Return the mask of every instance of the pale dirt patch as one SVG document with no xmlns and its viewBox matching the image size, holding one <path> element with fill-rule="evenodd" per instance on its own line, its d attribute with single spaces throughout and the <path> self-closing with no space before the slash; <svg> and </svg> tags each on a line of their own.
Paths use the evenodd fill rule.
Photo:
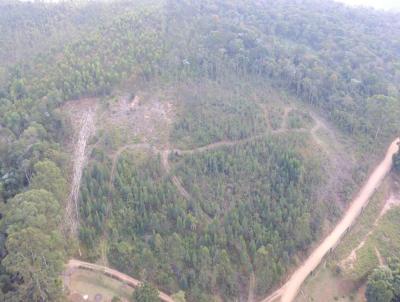
<svg viewBox="0 0 400 302">
<path fill-rule="evenodd" d="M 379 262 L 379 265 L 382 266 L 386 263 L 385 262 L 377 247 L 375 245 L 375 252 Z"/>
<path fill-rule="evenodd" d="M 121 294 L 125 293 L 121 289 L 123 290 L 131 288 L 136 288 L 142 284 L 142 282 L 132 277 L 108 267 L 103 266 L 74 259 L 70 259 L 64 274 L 64 286 L 70 289 L 71 292 L 76 292 L 83 291 L 82 294 L 86 294 L 90 288 L 92 292 L 105 291 L 109 293 L 111 288 L 114 296 L 114 292 Z M 86 282 L 89 280 L 90 287 L 86 286 L 81 287 L 81 283 L 73 284 L 75 277 L 85 273 L 85 275 L 91 274 L 91 278 L 86 278 Z M 174 302 L 170 296 L 163 292 L 159 291 L 159 297 L 162 302 Z M 127 296 L 130 297 L 129 290 Z"/>
<path fill-rule="evenodd" d="M 344 259 L 340 262 L 340 265 L 343 269 L 348 270 L 352 270 L 357 259 L 357 252 L 365 245 L 366 241 L 373 232 L 373 230 L 372 230 L 368 232 L 364 238 L 359 244 L 359 245 L 350 252 L 349 256 Z"/>
<path fill-rule="evenodd" d="M 65 221 L 64 228 L 66 232 L 74 237 L 77 237 L 79 222 L 79 207 L 78 203 L 79 199 L 79 192 L 83 170 L 86 163 L 87 147 L 89 138 L 95 133 L 95 118 L 97 106 L 96 103 L 96 99 L 82 99 L 80 100 L 70 101 L 65 104 L 61 110 L 67 113 L 68 119 L 72 127 L 73 131 L 71 142 L 69 144 L 72 151 L 72 170 L 70 192 L 65 205 Z"/>
<path fill-rule="evenodd" d="M 400 194 L 392 194 L 387 200 L 379 215 L 378 219 L 385 215 L 388 211 L 395 207 L 396 207 L 400 206 Z"/>
<path fill-rule="evenodd" d="M 142 142 L 154 145 L 164 145 L 168 143 L 169 129 L 172 122 L 173 110 L 173 106 L 171 102 L 161 101 L 155 97 L 149 96 L 144 97 L 137 95 L 132 99 L 126 96 L 119 98 L 116 103 L 111 104 L 107 111 L 102 115 L 102 125 L 105 131 L 112 129 L 123 134 L 125 143 L 130 145 L 136 138 Z"/>
</svg>

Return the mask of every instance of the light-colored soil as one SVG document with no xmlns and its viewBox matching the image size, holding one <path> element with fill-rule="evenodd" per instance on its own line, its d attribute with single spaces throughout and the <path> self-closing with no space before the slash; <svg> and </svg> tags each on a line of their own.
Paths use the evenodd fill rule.
<svg viewBox="0 0 400 302">
<path fill-rule="evenodd" d="M 166 144 L 168 140 L 169 130 L 173 113 L 172 103 L 168 102 L 160 102 L 157 98 L 136 96 L 132 101 L 127 96 L 118 98 L 116 102 L 109 105 L 109 107 L 101 117 L 101 126 L 107 131 L 112 128 L 118 135 L 122 136 L 126 144 L 131 144 L 136 138 L 140 138 L 141 142 L 159 146 Z"/>
<path fill-rule="evenodd" d="M 400 139 L 398 138 L 394 141 L 393 141 L 388 149 L 385 157 L 382 162 L 378 165 L 370 176 L 368 180 L 361 189 L 358 195 L 353 201 L 342 219 L 335 228 L 321 243 L 298 269 L 294 272 L 290 278 L 277 292 L 278 292 L 282 302 L 290 302 L 294 300 L 301 285 L 311 272 L 315 270 L 318 265 L 326 254 L 337 245 L 341 238 L 354 222 L 368 202 L 370 198 L 392 167 L 392 158 L 395 153 L 398 152 Z M 276 293 L 273 294 L 262 300 L 262 302 L 269 302 L 277 300 L 275 299 Z"/>
<path fill-rule="evenodd" d="M 73 284 L 71 284 L 71 280 L 73 280 L 75 274 L 79 273 L 80 270 L 87 270 L 101 274 L 110 277 L 115 281 L 116 280 L 133 288 L 136 288 L 141 285 L 141 282 L 127 275 L 113 269 L 103 266 L 85 262 L 74 259 L 72 259 L 68 262 L 66 271 L 64 274 L 64 286 L 70 287 L 70 291 L 74 292 Z M 159 298 L 164 302 L 174 302 L 172 298 L 165 293 L 159 291 Z"/>
<path fill-rule="evenodd" d="M 398 193 L 396 194 L 392 194 L 387 200 L 379 215 L 378 219 L 379 219 L 385 215 L 388 211 L 395 207 L 396 207 L 400 206 L 400 194 Z"/>
<path fill-rule="evenodd" d="M 72 126 L 74 134 L 74 140 L 72 144 L 73 154 L 73 158 L 72 177 L 70 191 L 66 204 L 65 217 L 65 230 L 74 237 L 77 237 L 79 221 L 79 204 L 78 206 L 80 184 L 83 170 L 86 160 L 88 139 L 95 133 L 95 119 L 96 101 L 93 99 L 84 99 L 77 101 L 71 101 L 66 104 L 64 109 L 69 116 Z"/>
<path fill-rule="evenodd" d="M 248 297 L 247 302 L 254 302 L 255 300 L 254 294 L 255 290 L 256 278 L 254 272 L 252 272 L 250 277 L 248 293 Z"/>
<path fill-rule="evenodd" d="M 375 252 L 379 262 L 380 267 L 381 266 L 385 264 L 385 262 L 380 252 L 379 251 L 379 250 L 376 246 L 375 248 Z"/>
</svg>

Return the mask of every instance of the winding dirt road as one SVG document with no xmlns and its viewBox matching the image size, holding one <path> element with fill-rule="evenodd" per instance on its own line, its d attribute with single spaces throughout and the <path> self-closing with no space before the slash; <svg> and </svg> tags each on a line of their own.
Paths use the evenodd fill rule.
<svg viewBox="0 0 400 302">
<path fill-rule="evenodd" d="M 71 259 L 67 265 L 67 271 L 65 274 L 68 278 L 68 274 L 72 274 L 75 269 L 84 269 L 93 271 L 100 272 L 114 279 L 121 281 L 134 288 L 136 288 L 142 284 L 140 281 L 120 272 L 113 269 L 107 267 L 86 262 L 74 259 Z M 174 300 L 168 295 L 160 291 L 159 292 L 159 297 L 162 301 L 167 302 L 174 302 Z"/>
<path fill-rule="evenodd" d="M 381 183 L 392 167 L 392 157 L 399 149 L 400 138 L 398 138 L 392 142 L 388 149 L 385 157 L 381 163 L 377 166 L 359 192 L 357 196 L 353 201 L 342 219 L 335 228 L 312 253 L 299 268 L 295 271 L 287 282 L 283 286 L 266 298 L 260 302 L 269 302 L 276 301 L 280 296 L 282 302 L 291 302 L 296 298 L 298 291 L 304 281 L 316 268 L 327 253 L 337 245 L 341 238 L 351 226 L 364 208 L 367 205 L 370 198 Z"/>
<path fill-rule="evenodd" d="M 289 114 L 293 109 L 292 107 L 288 106 L 284 108 L 282 124 L 280 128 L 275 130 L 270 127 L 269 131 L 265 133 L 260 134 L 241 139 L 235 140 L 224 140 L 213 143 L 203 146 L 192 149 L 188 149 L 184 150 L 175 148 L 176 149 L 171 149 L 167 148 L 161 151 L 156 151 L 161 154 L 161 159 L 163 167 L 167 174 L 170 174 L 171 168 L 169 161 L 169 155 L 173 153 L 183 155 L 193 154 L 198 153 L 205 152 L 217 149 L 224 147 L 230 147 L 245 144 L 258 139 L 265 137 L 269 134 L 279 134 L 289 132 L 307 132 L 307 129 L 303 128 L 293 129 L 289 129 L 288 124 L 288 118 Z M 176 175 L 172 175 L 171 179 L 174 185 L 180 194 L 187 200 L 191 199 L 191 195 L 189 193 L 185 188 L 180 178 Z M 316 120 L 316 125 L 313 129 L 314 132 L 318 130 L 322 124 L 319 120 Z M 320 141 L 318 140 L 315 142 L 320 143 Z M 317 136 L 314 133 L 313 136 Z"/>
</svg>

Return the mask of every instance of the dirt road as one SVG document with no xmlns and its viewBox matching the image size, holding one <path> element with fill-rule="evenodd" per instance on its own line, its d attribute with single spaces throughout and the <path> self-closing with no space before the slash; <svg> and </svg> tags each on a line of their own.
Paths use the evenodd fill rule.
<svg viewBox="0 0 400 302">
<path fill-rule="evenodd" d="M 394 141 L 393 141 L 388 149 L 385 157 L 381 163 L 377 166 L 359 192 L 357 196 L 353 201 L 342 219 L 335 228 L 313 252 L 303 264 L 297 269 L 286 283 L 279 289 L 266 298 L 261 301 L 264 302 L 269 302 L 276 301 L 280 296 L 282 302 L 290 302 L 294 300 L 300 287 L 304 281 L 313 270 L 315 270 L 325 255 L 333 248 L 334 248 L 341 238 L 351 226 L 368 202 L 372 195 L 379 186 L 392 167 L 392 157 L 399 149 L 400 138 L 398 138 Z"/>
<path fill-rule="evenodd" d="M 110 277 L 125 283 L 131 287 L 135 288 L 141 285 L 141 282 L 127 275 L 120 272 L 107 267 L 86 262 L 74 259 L 71 259 L 67 265 L 67 274 L 73 272 L 74 269 L 86 269 L 99 272 Z M 174 300 L 168 295 L 164 293 L 159 291 L 159 297 L 162 301 L 167 302 L 174 302 Z"/>
</svg>

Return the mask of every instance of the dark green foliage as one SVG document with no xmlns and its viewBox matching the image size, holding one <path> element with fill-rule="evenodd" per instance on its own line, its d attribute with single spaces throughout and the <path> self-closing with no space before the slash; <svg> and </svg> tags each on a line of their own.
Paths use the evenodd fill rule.
<svg viewBox="0 0 400 302">
<path fill-rule="evenodd" d="M 251 271 L 255 270 L 259 283 L 259 292 L 263 293 L 281 277 L 297 250 L 306 248 L 319 230 L 313 223 L 314 215 L 312 193 L 319 182 L 315 164 L 304 158 L 296 151 L 307 144 L 307 137 L 283 140 L 270 137 L 265 140 L 257 140 L 246 145 L 186 157 L 178 168 L 187 189 L 193 196 L 193 200 L 187 201 L 180 196 L 161 168 L 160 162 L 140 153 L 123 154 L 118 162 L 114 183 L 113 200 L 108 232 L 110 240 L 109 261 L 115 267 L 129 274 L 150 280 L 159 286 L 173 292 L 181 288 L 185 290 L 189 301 L 198 301 L 211 299 L 208 293 L 216 292 L 230 300 L 239 295 L 237 284 L 247 284 Z"/>
<path fill-rule="evenodd" d="M 397 43 L 400 29 L 398 18 L 394 16 L 371 11 L 356 11 L 345 8 L 341 5 L 330 1 L 306 1 L 293 3 L 287 0 L 275 1 L 255 1 L 251 3 L 239 1 L 218 1 L 214 3 L 199 3 L 195 1 L 185 1 L 185 5 L 181 5 L 176 1 L 169 1 L 166 7 L 168 24 L 168 40 L 178 35 L 183 42 L 190 36 L 191 44 L 167 50 L 175 55 L 180 54 L 188 63 L 179 71 L 186 76 L 189 74 L 219 80 L 228 76 L 233 72 L 242 76 L 261 75 L 283 89 L 292 92 L 308 103 L 321 108 L 332 121 L 347 134 L 369 141 L 393 136 L 399 128 L 398 115 L 399 76 Z M 380 107 L 369 111 L 370 105 Z M 383 111 L 385 115 L 384 119 L 378 117 Z"/>
<path fill-rule="evenodd" d="M 79 202 L 80 206 L 80 215 L 82 218 L 82 223 L 79 236 L 81 241 L 85 244 L 90 254 L 96 251 L 95 247 L 100 237 L 103 233 L 109 208 L 108 200 L 110 196 L 109 186 L 110 172 L 110 164 L 102 151 L 96 149 L 92 152 L 93 160 L 84 172 L 82 179 L 82 183 Z"/>
<path fill-rule="evenodd" d="M 143 283 L 140 287 L 136 288 L 133 294 L 132 298 L 132 302 L 159 302 L 160 300 L 158 296 L 158 291 L 152 285 L 148 283 Z"/>
<path fill-rule="evenodd" d="M 400 29 L 398 18 L 388 14 L 369 11 L 360 12 L 348 9 L 339 4 L 328 1 L 314 1 L 300 2 L 294 5 L 288 0 L 273 2 L 266 0 L 253 1 L 251 5 L 243 0 L 200 3 L 193 1 L 182 2 L 171 0 L 160 6 L 149 6 L 145 9 L 138 9 L 133 5 L 125 4 L 126 15 L 121 14 L 123 4 L 98 4 L 97 10 L 89 6 L 83 6 L 80 11 L 71 13 L 85 16 L 82 26 L 88 31 L 85 37 L 66 45 L 59 55 L 39 56 L 29 65 L 19 67 L 10 80 L 15 98 L 23 98 L 25 94 L 35 98 L 47 95 L 54 105 L 66 98 L 74 98 L 82 95 L 105 94 L 121 80 L 133 73 L 144 79 L 159 78 L 170 80 L 204 77 L 216 82 L 235 74 L 241 77 L 260 76 L 279 87 L 298 96 L 306 102 L 322 109 L 329 118 L 347 134 L 365 139 L 366 144 L 373 140 L 384 141 L 399 129 L 398 116 L 399 72 L 397 43 Z M 106 17 L 104 13 L 108 8 L 117 12 Z M 99 19 L 107 19 L 107 22 L 94 23 L 96 14 Z M 12 116 L 10 120 L 18 120 L 18 116 Z"/>
<path fill-rule="evenodd" d="M 214 221 L 209 226 L 209 240 L 214 237 L 213 232 L 219 229 L 220 237 L 225 239 L 233 264 L 235 259 L 244 267 L 262 261 L 264 266 L 254 266 L 259 279 L 262 292 L 278 280 L 297 250 L 306 248 L 318 230 L 313 221 L 313 206 L 312 193 L 320 181 L 315 163 L 301 157 L 295 150 L 306 143 L 307 139 L 290 137 L 291 143 L 269 137 L 264 140 L 257 140 L 245 145 L 186 157 L 178 169 L 185 186 L 193 195 L 192 205 L 195 210 L 202 211 Z M 260 272 L 268 267 L 268 272 Z M 262 259 L 261 254 L 269 255 Z M 212 244 L 223 244 L 218 241 Z M 228 246 L 236 246 L 233 250 Z"/>
<path fill-rule="evenodd" d="M 62 249 L 63 249 L 61 238 L 59 231 L 60 217 L 60 208 L 58 203 L 52 194 L 42 189 L 40 190 L 31 190 L 17 195 L 6 205 L 8 206 L 5 224 L 8 237 L 6 243 L 7 256 L 3 259 L 1 264 L 14 281 L 12 285 L 8 285 L 7 288 L 3 287 L 3 295 L 6 301 L 61 301 L 61 284 L 60 275 L 64 262 Z"/>
<path fill-rule="evenodd" d="M 237 77 L 230 77 L 230 79 L 225 79 L 223 84 L 218 84 L 211 81 L 198 81 L 198 83 L 188 83 L 187 86 L 179 90 L 177 98 L 182 99 L 182 111 L 178 120 L 175 124 L 171 137 L 174 143 L 180 147 L 186 148 L 205 145 L 223 140 L 237 140 L 261 134 L 266 132 L 267 126 L 261 109 L 256 103 L 253 95 L 249 96 L 248 91 L 251 89 L 256 89 L 257 86 L 251 83 L 242 84 L 243 80 Z"/>
<path fill-rule="evenodd" d="M 367 302 L 394 302 L 400 300 L 400 263 L 397 259 L 393 259 L 389 261 L 389 266 L 383 266 L 375 269 L 372 273 L 368 279 L 366 294 Z"/>
</svg>

